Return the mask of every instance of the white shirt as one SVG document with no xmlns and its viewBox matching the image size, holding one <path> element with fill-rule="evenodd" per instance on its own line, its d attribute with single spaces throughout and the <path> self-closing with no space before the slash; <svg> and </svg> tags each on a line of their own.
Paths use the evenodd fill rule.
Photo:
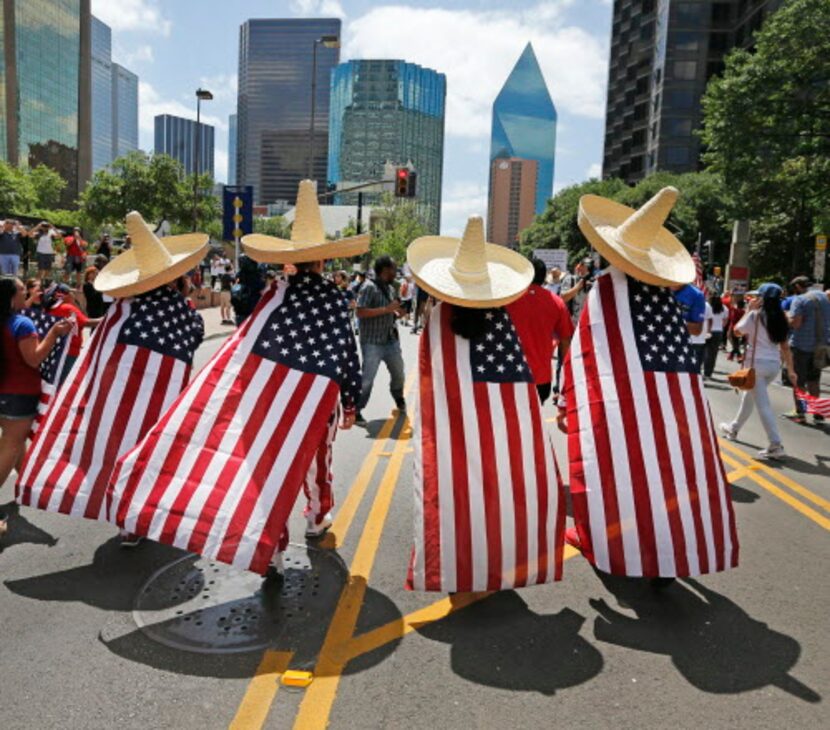
<svg viewBox="0 0 830 730">
<path fill-rule="evenodd" d="M 728 310 L 724 307 L 720 313 L 712 313 L 710 332 L 723 332 L 725 323 L 728 318 Z"/>
<path fill-rule="evenodd" d="M 55 234 L 51 231 L 39 236 L 37 242 L 36 252 L 42 254 L 54 254 L 53 241 Z"/>
<path fill-rule="evenodd" d="M 705 310 L 704 319 L 702 323 L 702 329 L 699 335 L 690 335 L 690 344 L 704 344 L 709 337 L 708 324 L 712 319 L 713 313 L 710 305 L 707 301 L 705 304 Z"/>
<path fill-rule="evenodd" d="M 757 331 L 757 340 L 755 344 L 755 360 L 772 361 L 781 362 L 779 345 L 771 341 L 763 317 L 758 324 Z M 747 368 L 753 361 L 753 343 L 755 336 L 755 323 L 759 313 L 755 311 L 748 311 L 735 327 L 746 337 L 747 347 L 744 363 Z"/>
</svg>

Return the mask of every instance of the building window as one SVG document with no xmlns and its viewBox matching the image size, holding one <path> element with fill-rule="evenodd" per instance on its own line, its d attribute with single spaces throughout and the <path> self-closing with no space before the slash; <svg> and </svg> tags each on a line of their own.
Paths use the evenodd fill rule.
<svg viewBox="0 0 830 730">
<path fill-rule="evenodd" d="M 711 18 L 713 25 L 717 24 L 720 25 L 727 24 L 731 19 L 731 3 L 727 2 L 714 2 L 712 5 Z"/>
<path fill-rule="evenodd" d="M 676 6 L 672 5 L 674 23 L 678 26 L 683 26 L 700 27 L 703 20 L 706 3 L 679 2 Z"/>
<path fill-rule="evenodd" d="M 693 61 L 676 61 L 673 65 L 673 78 L 677 80 L 695 80 L 697 73 L 697 62 Z"/>
<path fill-rule="evenodd" d="M 681 31 L 673 34 L 672 39 L 675 50 L 681 52 L 697 52 L 699 49 L 699 34 L 689 31 Z"/>
<path fill-rule="evenodd" d="M 695 101 L 695 96 L 693 91 L 689 90 L 671 90 L 665 92 L 665 101 L 664 106 L 668 109 L 688 109 L 693 108 Z"/>
<path fill-rule="evenodd" d="M 687 136 L 691 134 L 692 124 L 692 119 L 685 119 L 669 118 L 664 120 L 664 128 L 666 135 L 671 137 L 678 136 Z"/>
<path fill-rule="evenodd" d="M 629 171 L 633 173 L 640 173 L 643 169 L 643 156 L 636 156 L 631 159 L 629 167 Z"/>
<path fill-rule="evenodd" d="M 709 40 L 709 47 L 710 51 L 714 51 L 723 52 L 727 50 L 729 43 L 729 35 L 726 33 L 711 33 Z"/>
<path fill-rule="evenodd" d="M 667 164 L 672 165 L 685 165 L 689 163 L 690 157 L 690 152 L 688 147 L 675 146 L 666 148 L 666 156 Z"/>
<path fill-rule="evenodd" d="M 633 132 L 631 139 L 633 147 L 637 147 L 643 145 L 645 141 L 646 134 L 644 129 L 640 129 Z"/>
</svg>

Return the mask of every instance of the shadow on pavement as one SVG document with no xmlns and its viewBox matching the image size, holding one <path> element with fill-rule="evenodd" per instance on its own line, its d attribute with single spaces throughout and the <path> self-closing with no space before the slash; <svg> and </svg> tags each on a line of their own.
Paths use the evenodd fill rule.
<svg viewBox="0 0 830 730">
<path fill-rule="evenodd" d="M 553 695 L 560 690 L 587 682 L 600 673 L 603 667 L 603 658 L 599 651 L 578 634 L 586 619 L 567 607 L 556 614 L 544 615 L 533 612 L 515 591 L 501 591 L 454 614 L 442 621 L 419 628 L 418 632 L 424 637 L 451 644 L 451 665 L 454 672 L 467 680 L 491 687 Z"/>
<path fill-rule="evenodd" d="M 686 680 L 701 691 L 717 694 L 732 694 L 774 686 L 806 702 L 819 703 L 823 697 L 790 674 L 801 653 L 800 644 L 790 636 L 770 629 L 767 624 L 754 619 L 732 601 L 692 579 L 682 579 L 658 594 L 644 580 L 615 577 L 597 572 L 601 581 L 618 600 L 621 606 L 634 612 L 636 619 L 610 607 L 604 599 L 591 599 L 590 603 L 599 614 L 594 623 L 594 633 L 597 640 L 623 647 L 668 656 Z"/>
<path fill-rule="evenodd" d="M 59 541 L 49 533 L 33 524 L 20 513 L 18 504 L 13 502 L 5 505 L 0 505 L 0 513 L 5 513 L 8 517 L 8 530 L 0 540 L 0 553 L 15 545 L 24 544 L 37 544 L 52 547 Z"/>
<path fill-rule="evenodd" d="M 739 486 L 731 482 L 730 487 L 730 492 L 733 501 L 739 503 L 754 503 L 760 499 L 760 495 L 751 490 Z"/>
<path fill-rule="evenodd" d="M 768 465 L 773 468 L 782 469 L 790 469 L 797 472 L 805 474 L 823 477 L 830 477 L 830 469 L 825 462 L 828 457 L 818 454 L 815 455 L 816 461 L 812 462 L 795 457 L 788 453 L 785 459 L 778 461 L 769 461 Z"/>
</svg>

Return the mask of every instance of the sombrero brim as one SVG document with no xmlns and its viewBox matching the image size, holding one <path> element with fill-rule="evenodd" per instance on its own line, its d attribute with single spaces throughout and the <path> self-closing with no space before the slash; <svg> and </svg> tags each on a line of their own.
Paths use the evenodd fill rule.
<svg viewBox="0 0 830 730">
<path fill-rule="evenodd" d="M 519 254 L 503 246 L 486 243 L 485 248 L 488 276 L 482 280 L 472 281 L 456 277 L 451 269 L 459 243 L 459 239 L 439 236 L 427 236 L 415 240 L 407 249 L 407 262 L 418 285 L 430 294 L 443 301 L 460 306 L 472 308 L 487 308 L 504 306 L 516 300 L 526 292 L 533 280 L 534 270 L 530 262 Z"/>
<path fill-rule="evenodd" d="M 246 253 L 253 259 L 261 263 L 292 264 L 338 258 L 347 258 L 364 254 L 369 250 L 371 236 L 368 233 L 333 241 L 316 244 L 304 244 L 262 234 L 251 234 L 243 237 L 241 241 Z"/>
<path fill-rule="evenodd" d="M 578 218 L 579 228 L 593 247 L 611 264 L 637 280 L 656 286 L 671 286 L 682 285 L 693 282 L 696 274 L 694 262 L 684 245 L 665 227 L 661 228 L 657 237 L 648 248 L 638 248 L 618 239 L 614 231 L 636 212 L 629 207 L 596 195 L 585 195 L 580 198 Z"/>
<path fill-rule="evenodd" d="M 95 279 L 94 285 L 97 290 L 112 297 L 120 298 L 137 295 L 171 282 L 196 267 L 204 257 L 207 251 L 209 238 L 207 234 L 196 233 L 159 238 L 160 242 L 166 248 L 172 259 L 172 264 L 156 271 L 142 274 L 136 261 L 135 250 L 131 248 L 120 254 L 102 269 Z"/>
</svg>

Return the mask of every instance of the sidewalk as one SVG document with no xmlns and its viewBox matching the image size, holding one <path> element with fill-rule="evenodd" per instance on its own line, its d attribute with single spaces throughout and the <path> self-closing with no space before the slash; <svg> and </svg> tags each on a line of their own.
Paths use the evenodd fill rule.
<svg viewBox="0 0 830 730">
<path fill-rule="evenodd" d="M 226 337 L 232 334 L 236 330 L 235 326 L 221 324 L 220 309 L 217 305 L 216 307 L 209 307 L 198 310 L 198 313 L 203 317 L 205 325 L 205 331 L 204 340 L 209 340 Z"/>
</svg>

